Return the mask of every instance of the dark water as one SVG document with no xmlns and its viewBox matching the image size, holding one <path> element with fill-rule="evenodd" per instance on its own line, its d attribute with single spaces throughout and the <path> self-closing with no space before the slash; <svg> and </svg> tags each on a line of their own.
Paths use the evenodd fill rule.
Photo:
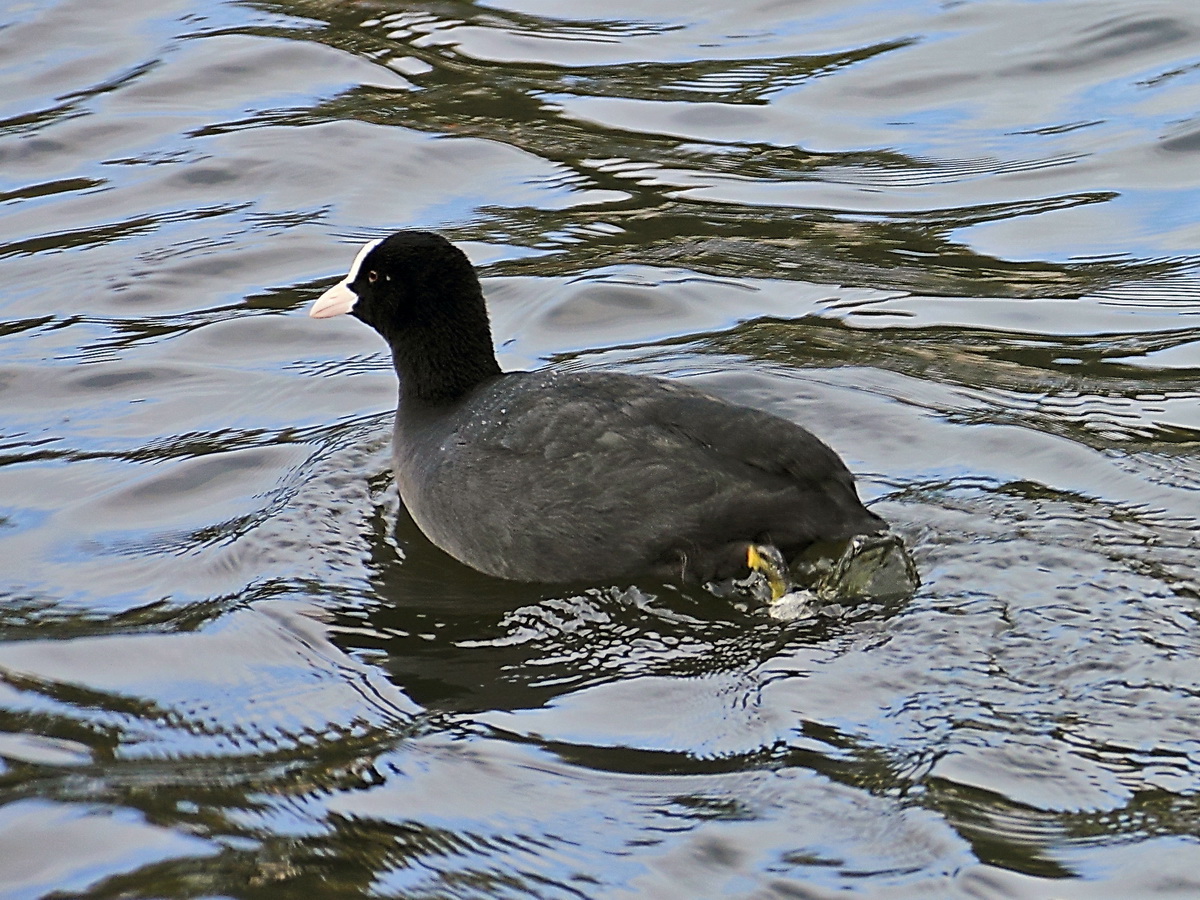
<svg viewBox="0 0 1200 900">
<path fill-rule="evenodd" d="M 596 19 L 543 0 L 374 4 L 80 0 L 7 4 L 0 15 L 0 896 L 26 897 L 785 898 L 1200 897 L 1200 278 L 1200 7 L 1181 1 L 610 2 Z M 505 366 L 560 365 L 670 374 L 806 423 L 846 456 L 870 502 L 906 536 L 925 582 L 905 603 L 831 606 L 814 618 L 783 625 L 703 594 L 617 584 L 560 593 L 487 580 L 440 556 L 403 517 L 386 467 L 394 378 L 377 336 L 354 321 L 310 322 L 302 307 L 345 270 L 358 242 L 407 226 L 434 227 L 463 244 L 482 267 Z"/>
</svg>

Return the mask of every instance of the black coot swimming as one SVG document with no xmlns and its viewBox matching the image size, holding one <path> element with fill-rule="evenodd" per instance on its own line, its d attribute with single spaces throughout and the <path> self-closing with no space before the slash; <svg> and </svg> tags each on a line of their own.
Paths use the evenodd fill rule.
<svg viewBox="0 0 1200 900">
<path fill-rule="evenodd" d="M 830 448 L 801 426 L 764 412 L 736 405 L 669 379 L 605 372 L 502 372 L 496 360 L 482 288 L 466 255 L 438 234 L 402 231 L 362 247 L 344 280 L 324 293 L 310 309 L 315 319 L 349 313 L 376 329 L 389 344 L 401 385 L 394 435 L 394 465 L 401 498 L 418 526 L 433 543 L 470 567 L 501 578 L 533 582 L 612 582 L 644 576 L 697 583 L 740 577 L 755 569 L 767 575 L 776 597 L 786 589 L 786 560 L 813 544 L 885 531 L 887 524 L 860 503 L 850 471 Z"/>
</svg>

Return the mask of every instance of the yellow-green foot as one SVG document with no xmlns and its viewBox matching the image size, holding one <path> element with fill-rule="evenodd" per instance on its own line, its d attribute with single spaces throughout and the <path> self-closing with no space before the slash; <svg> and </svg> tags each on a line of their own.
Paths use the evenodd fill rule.
<svg viewBox="0 0 1200 900">
<path fill-rule="evenodd" d="M 760 545 L 750 544 L 747 549 L 746 563 L 752 573 L 757 573 L 763 577 L 770 592 L 770 601 L 777 601 L 792 589 L 786 561 L 778 549 L 771 545 Z"/>
</svg>

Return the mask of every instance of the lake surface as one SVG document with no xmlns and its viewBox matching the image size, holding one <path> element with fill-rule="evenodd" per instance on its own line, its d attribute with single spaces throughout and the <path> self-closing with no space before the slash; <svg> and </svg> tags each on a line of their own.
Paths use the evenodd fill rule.
<svg viewBox="0 0 1200 900">
<path fill-rule="evenodd" d="M 0 11 L 0 889 L 2 897 L 774 898 L 1195 898 L 1200 891 L 1200 6 L 1183 0 L 611 2 L 595 17 L 547 0 L 383 3 L 19 0 Z M 380 339 L 355 320 L 310 321 L 304 306 L 345 272 L 359 243 L 404 227 L 435 228 L 462 245 L 481 268 L 505 367 L 561 366 L 665 374 L 805 423 L 846 457 L 868 502 L 905 536 L 924 584 L 904 602 L 836 604 L 787 624 L 704 593 L 651 584 L 556 591 L 478 576 L 432 548 L 401 510 L 387 465 L 396 380 Z"/>
</svg>

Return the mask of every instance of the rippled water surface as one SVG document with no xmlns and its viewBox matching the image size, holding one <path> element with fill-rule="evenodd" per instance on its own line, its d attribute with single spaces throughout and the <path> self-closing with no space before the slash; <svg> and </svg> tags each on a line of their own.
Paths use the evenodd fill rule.
<svg viewBox="0 0 1200 900">
<path fill-rule="evenodd" d="M 1200 6 L 1179 0 L 616 1 L 592 7 L 542 0 L 381 3 L 49 0 L 7 4 L 0 17 L 0 895 L 7 897 L 801 898 L 1198 897 L 1200 881 Z M 829 605 L 812 617 L 783 624 L 705 594 L 651 584 L 557 591 L 489 580 L 440 555 L 404 516 L 387 467 L 395 378 L 378 336 L 354 320 L 309 321 L 303 306 L 344 273 L 358 243 L 402 227 L 436 228 L 463 245 L 481 268 L 505 367 L 550 365 L 667 374 L 805 423 L 845 455 L 867 500 L 905 536 L 925 579 L 916 597 L 892 604 Z"/>
</svg>

